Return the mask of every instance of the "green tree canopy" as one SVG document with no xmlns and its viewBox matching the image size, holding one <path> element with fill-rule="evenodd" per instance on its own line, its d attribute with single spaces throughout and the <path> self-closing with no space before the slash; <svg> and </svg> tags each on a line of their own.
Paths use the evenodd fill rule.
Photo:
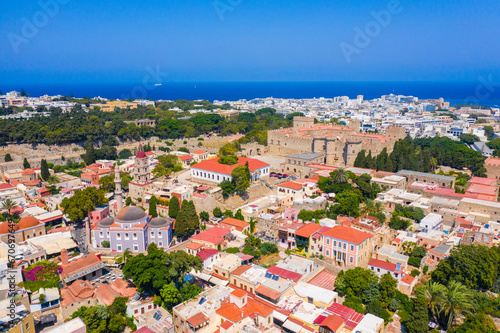
<svg viewBox="0 0 500 333">
<path fill-rule="evenodd" d="M 105 193 L 103 189 L 98 190 L 94 187 L 89 187 L 82 190 L 77 190 L 72 197 L 64 198 L 61 203 L 61 207 L 64 211 L 69 217 L 73 222 L 80 220 L 87 216 L 89 212 L 93 211 L 97 206 L 105 204 L 109 201 L 105 196 Z"/>
</svg>

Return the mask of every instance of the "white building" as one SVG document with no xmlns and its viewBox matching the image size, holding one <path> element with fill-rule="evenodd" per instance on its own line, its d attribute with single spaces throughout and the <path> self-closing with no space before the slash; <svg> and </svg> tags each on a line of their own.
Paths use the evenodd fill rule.
<svg viewBox="0 0 500 333">
<path fill-rule="evenodd" d="M 196 164 L 191 167 L 191 177 L 195 179 L 212 182 L 219 183 L 226 180 L 231 181 L 232 177 L 231 173 L 237 166 L 244 166 L 247 162 L 251 176 L 251 182 L 257 181 L 259 179 L 269 177 L 270 171 L 270 165 L 257 159 L 242 157 L 238 157 L 238 162 L 233 165 L 228 165 L 219 163 L 219 158 L 206 160 Z"/>
</svg>

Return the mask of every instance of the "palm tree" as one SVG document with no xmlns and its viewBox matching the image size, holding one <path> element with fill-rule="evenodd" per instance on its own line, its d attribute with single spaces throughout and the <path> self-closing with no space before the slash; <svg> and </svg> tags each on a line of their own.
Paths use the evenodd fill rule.
<svg viewBox="0 0 500 333">
<path fill-rule="evenodd" d="M 126 264 L 127 260 L 131 258 L 129 257 L 132 257 L 132 253 L 130 249 L 128 247 L 121 255 L 116 258 L 116 261 L 119 263 L 124 262 L 122 263 Z"/>
<path fill-rule="evenodd" d="M 11 216 L 11 210 L 16 208 L 17 206 L 18 208 L 18 204 L 14 201 L 10 199 L 6 199 L 2 204 L 2 209 L 7 210 L 8 212 L 8 216 Z"/>
<path fill-rule="evenodd" d="M 461 315 L 465 315 L 469 314 L 473 310 L 472 295 L 470 290 L 466 286 L 459 282 L 451 281 L 446 289 L 442 299 L 441 306 L 444 311 L 445 315 L 448 315 L 447 330 L 452 325 L 457 316 Z"/>
<path fill-rule="evenodd" d="M 417 289 L 416 294 L 424 297 L 427 301 L 429 309 L 432 313 L 434 322 L 437 322 L 439 314 L 441 311 L 441 306 L 446 288 L 445 286 L 439 283 L 428 280 L 424 287 Z"/>
<path fill-rule="evenodd" d="M 378 201 L 374 203 L 373 212 L 374 214 L 378 214 L 382 213 L 385 209 L 385 207 L 382 202 Z"/>
<path fill-rule="evenodd" d="M 344 168 L 340 168 L 335 171 L 334 170 L 333 182 L 337 184 L 340 184 L 347 183 L 348 179 L 348 175 L 346 170 Z"/>
<path fill-rule="evenodd" d="M 367 200 L 365 204 L 365 205 L 360 208 L 360 212 L 362 216 L 365 216 L 365 218 L 371 213 L 373 213 L 374 209 L 375 206 L 373 201 L 371 200 Z"/>
</svg>

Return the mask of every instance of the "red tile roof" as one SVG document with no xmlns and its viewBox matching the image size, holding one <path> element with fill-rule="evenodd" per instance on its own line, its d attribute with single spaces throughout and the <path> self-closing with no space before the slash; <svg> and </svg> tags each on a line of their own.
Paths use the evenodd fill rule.
<svg viewBox="0 0 500 333">
<path fill-rule="evenodd" d="M 322 226 L 318 224 L 312 223 L 310 223 L 303 226 L 296 231 L 296 236 L 299 236 L 307 238 L 311 236 L 314 233 L 322 228 Z"/>
<path fill-rule="evenodd" d="M 96 265 L 100 263 L 101 259 L 97 257 L 95 253 L 90 253 L 85 256 L 75 260 L 71 261 L 68 265 L 64 266 L 62 266 L 62 272 L 60 273 L 61 277 L 64 277 L 76 272 L 83 270 Z"/>
<path fill-rule="evenodd" d="M 247 298 L 247 304 L 240 308 L 234 303 L 227 303 L 219 308 L 216 312 L 218 314 L 223 318 L 227 319 L 234 323 L 238 323 L 243 319 L 253 314 L 257 314 L 263 317 L 267 317 L 273 312 L 273 308 L 256 301 L 251 298 Z"/>
<path fill-rule="evenodd" d="M 246 222 L 241 220 L 229 217 L 230 218 L 226 218 L 219 224 L 224 225 L 226 225 L 230 227 L 235 227 L 237 231 L 242 231 L 249 226 L 249 223 Z"/>
<path fill-rule="evenodd" d="M 249 164 L 249 168 L 250 172 L 254 172 L 255 170 L 269 166 L 269 164 L 256 159 L 249 158 L 243 157 L 238 157 L 238 163 L 233 165 L 227 165 L 218 163 L 219 158 L 210 159 L 200 162 L 190 168 L 201 170 L 214 172 L 223 174 L 227 175 L 231 175 L 232 170 L 239 166 L 245 165 L 247 161 Z"/>
<path fill-rule="evenodd" d="M 192 153 L 193 154 L 198 154 L 196 155 L 200 154 L 203 154 L 208 153 L 202 150 L 199 150 Z"/>
<path fill-rule="evenodd" d="M 244 273 L 252 267 L 247 265 L 242 265 L 231 272 L 231 275 L 240 275 Z"/>
<path fill-rule="evenodd" d="M 302 276 L 301 274 L 297 273 L 281 268 L 275 266 L 271 266 L 267 271 L 269 273 L 280 276 L 280 277 L 288 280 L 292 280 L 296 282 L 298 282 Z"/>
<path fill-rule="evenodd" d="M 278 185 L 278 187 L 281 187 L 296 190 L 300 190 L 302 189 L 304 185 L 296 182 L 290 181 L 283 183 Z"/>
<path fill-rule="evenodd" d="M 497 180 L 493 178 L 478 177 L 474 177 L 468 181 L 468 183 L 475 184 L 488 185 L 490 186 L 494 184 Z"/>
<path fill-rule="evenodd" d="M 395 270 L 396 272 L 396 264 L 391 263 L 386 261 L 384 261 L 377 259 L 371 259 L 369 263 L 368 264 L 369 266 L 373 266 L 379 268 L 380 268 L 394 272 Z"/>
<path fill-rule="evenodd" d="M 338 303 L 334 303 L 326 309 L 326 313 L 338 315 L 344 320 L 346 329 L 351 330 L 355 328 L 365 315 L 358 313 L 354 310 Z"/>
<path fill-rule="evenodd" d="M 406 284 L 411 285 L 415 279 L 416 278 L 408 274 L 403 274 L 403 276 L 401 280 L 401 282 Z"/>
<path fill-rule="evenodd" d="M 229 321 L 224 321 L 220 326 L 220 327 L 225 329 L 226 330 L 230 328 L 232 325 L 233 327 L 233 323 L 232 323 Z"/>
<path fill-rule="evenodd" d="M 330 237 L 342 240 L 351 243 L 355 244 L 359 244 L 369 238 L 374 236 L 370 233 L 361 231 L 350 227 L 342 226 L 334 226 L 333 228 L 324 233 L 324 236 Z"/>
<path fill-rule="evenodd" d="M 223 237 L 229 233 L 230 233 L 230 230 L 220 227 L 214 227 L 192 237 L 190 238 L 193 240 L 198 240 L 208 242 L 213 244 L 216 245 L 224 241 Z"/>
<path fill-rule="evenodd" d="M 236 289 L 232 291 L 231 294 L 236 297 L 241 298 L 248 294 L 244 291 L 240 289 Z"/>
<path fill-rule="evenodd" d="M 204 261 L 209 258 L 219 253 L 219 251 L 215 249 L 204 249 L 197 253 L 197 257 L 198 256 Z"/>
<path fill-rule="evenodd" d="M 185 247 L 188 249 L 196 250 L 198 249 L 202 247 L 203 247 L 203 245 L 199 243 L 191 243 Z"/>
<path fill-rule="evenodd" d="M 322 321 L 322 322 L 320 326 L 325 327 L 325 326 L 329 328 L 332 332 L 336 332 L 344 323 L 344 321 L 341 316 L 335 315 L 331 315 Z"/>
<path fill-rule="evenodd" d="M 16 188 L 10 184 L 6 183 L 2 183 L 1 185 L 0 183 L 0 190 L 8 189 L 12 188 Z"/>
<path fill-rule="evenodd" d="M 198 312 L 198 313 L 191 317 L 186 320 L 189 323 L 195 328 L 208 321 L 209 319 L 208 317 L 201 312 Z"/>
<path fill-rule="evenodd" d="M 189 155 L 181 155 L 183 156 L 179 156 L 179 159 L 183 160 L 183 161 L 195 159 L 191 156 Z"/>
<path fill-rule="evenodd" d="M 262 285 L 259 285 L 255 290 L 256 292 L 264 296 L 273 300 L 277 300 L 281 295 L 280 293 L 273 290 Z"/>
<path fill-rule="evenodd" d="M 314 277 L 314 278 L 307 282 L 309 284 L 333 291 L 335 288 L 335 281 L 337 276 L 333 274 L 329 273 L 325 271 L 322 271 Z"/>
</svg>

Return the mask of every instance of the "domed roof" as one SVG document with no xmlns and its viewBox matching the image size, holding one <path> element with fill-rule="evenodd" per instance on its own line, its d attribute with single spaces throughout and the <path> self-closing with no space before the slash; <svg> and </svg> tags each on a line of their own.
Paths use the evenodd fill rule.
<svg viewBox="0 0 500 333">
<path fill-rule="evenodd" d="M 36 226 L 40 223 L 35 217 L 31 216 L 27 216 L 23 218 L 22 218 L 19 223 L 19 228 L 21 229 L 25 229 Z"/>
<path fill-rule="evenodd" d="M 9 227 L 9 222 L 4 222 L 0 224 L 0 234 L 7 234 L 11 232 L 12 231 L 10 225 Z M 19 226 L 18 224 L 14 224 L 13 228 L 16 232 L 17 231 L 19 230 Z"/>
<path fill-rule="evenodd" d="M 148 227 L 153 228 L 160 228 L 168 226 L 169 224 L 168 220 L 164 218 L 160 217 L 155 217 L 157 218 L 154 218 L 149 222 Z"/>
<path fill-rule="evenodd" d="M 136 206 L 127 206 L 121 210 L 115 218 L 117 222 L 136 222 L 141 220 L 146 219 L 147 215 L 145 211 L 144 211 L 140 208 Z"/>
<path fill-rule="evenodd" d="M 29 168 L 25 169 L 22 173 L 22 175 L 28 175 L 35 174 L 35 171 Z"/>
<path fill-rule="evenodd" d="M 114 223 L 114 219 L 112 217 L 108 217 L 96 223 L 96 226 L 102 228 L 107 228 L 113 224 Z"/>
</svg>

